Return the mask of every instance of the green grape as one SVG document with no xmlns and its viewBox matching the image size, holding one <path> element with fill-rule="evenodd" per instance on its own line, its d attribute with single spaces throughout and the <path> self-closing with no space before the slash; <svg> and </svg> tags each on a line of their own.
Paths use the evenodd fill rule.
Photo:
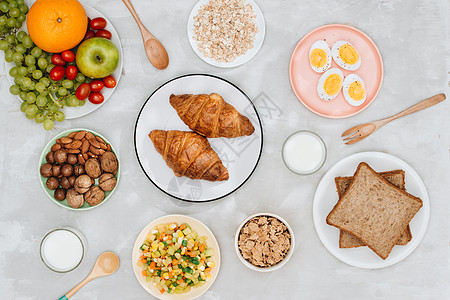
<svg viewBox="0 0 450 300">
<path fill-rule="evenodd" d="M 38 47 L 34 47 L 31 51 L 31 55 L 35 58 L 38 59 L 41 55 L 43 51 Z"/>
<path fill-rule="evenodd" d="M 84 106 L 86 102 L 85 100 L 78 100 L 78 106 Z"/>
<path fill-rule="evenodd" d="M 16 25 L 16 19 L 12 17 L 11 17 L 7 19 L 6 25 L 9 27 L 14 28 Z"/>
<path fill-rule="evenodd" d="M 29 37 L 28 35 L 24 37 L 22 41 L 23 45 L 27 48 L 31 48 L 33 45 L 33 40 L 32 42 L 30 35 Z"/>
<path fill-rule="evenodd" d="M 14 61 L 19 62 L 21 62 L 23 59 L 23 55 L 17 52 L 15 52 L 12 57 Z"/>
<path fill-rule="evenodd" d="M 74 85 L 72 81 L 68 79 L 66 79 L 62 81 L 62 86 L 67 89 L 71 89 L 73 86 Z"/>
<path fill-rule="evenodd" d="M 35 115 L 35 119 L 36 123 L 43 123 L 44 121 L 44 115 L 42 113 L 38 113 Z"/>
<path fill-rule="evenodd" d="M 48 56 L 48 55 L 44 50 L 40 56 L 40 58 L 42 58 L 46 59 Z"/>
<path fill-rule="evenodd" d="M 46 131 L 47 129 L 47 131 L 52 129 L 53 127 L 53 120 L 46 119 L 43 123 L 43 126 Z"/>
<path fill-rule="evenodd" d="M 15 77 L 19 75 L 18 70 L 18 68 L 17 67 L 13 67 L 9 70 L 9 74 L 11 77 Z"/>
<path fill-rule="evenodd" d="M 85 81 L 85 77 L 82 73 L 78 73 L 76 76 L 75 80 L 80 83 L 83 83 Z"/>
<path fill-rule="evenodd" d="M 39 82 L 35 84 L 35 88 L 37 92 L 42 93 L 45 89 L 45 85 L 43 83 Z"/>
<path fill-rule="evenodd" d="M 58 90 L 58 94 L 61 96 L 63 96 L 67 95 L 68 92 L 66 88 L 64 87 L 60 87 Z"/>
<path fill-rule="evenodd" d="M 22 14 L 20 14 L 16 19 L 18 22 L 23 23 L 26 19 L 26 15 Z M 18 28 L 20 28 L 19 26 Z"/>
<path fill-rule="evenodd" d="M 30 74 L 30 77 L 35 70 L 36 70 L 36 66 L 34 65 L 29 66 L 27 68 L 28 74 Z"/>
<path fill-rule="evenodd" d="M 22 66 L 23 67 L 19 67 L 18 70 L 18 72 L 20 76 L 25 76 L 29 73 L 28 72 L 27 68 Z"/>
<path fill-rule="evenodd" d="M 15 41 L 15 36 L 11 34 L 10 34 L 6 36 L 5 39 L 9 44 L 13 44 Z"/>
<path fill-rule="evenodd" d="M 4 51 L 8 49 L 9 48 L 9 44 L 8 42 L 4 40 L 0 40 L 0 50 Z"/>
<path fill-rule="evenodd" d="M 22 82 L 22 77 L 18 75 L 18 76 L 14 78 L 14 83 L 18 85 L 20 85 Z"/>
<path fill-rule="evenodd" d="M 25 5 L 21 5 L 20 4 L 19 9 L 22 14 L 26 14 L 28 11 L 28 7 Z"/>
<path fill-rule="evenodd" d="M 35 90 L 35 83 L 33 80 L 29 86 L 28 85 L 28 90 L 33 91 L 31 90 Z"/>
<path fill-rule="evenodd" d="M 34 104 L 32 104 L 28 106 L 25 111 L 26 114 L 34 117 L 38 111 L 38 107 Z"/>
<path fill-rule="evenodd" d="M 55 120 L 59 122 L 60 122 L 64 121 L 65 117 L 64 113 L 62 111 L 58 111 L 53 115 L 55 116 Z"/>
<path fill-rule="evenodd" d="M 10 8 L 8 3 L 6 2 L 1 2 L 0 5 L 0 11 L 4 12 L 2 13 L 7 13 L 9 11 L 9 7 Z"/>
<path fill-rule="evenodd" d="M 26 97 L 26 101 L 31 104 L 31 103 L 35 103 L 36 99 L 36 94 L 33 92 L 28 92 Z"/>
<path fill-rule="evenodd" d="M 17 18 L 20 14 L 21 13 L 19 9 L 17 7 L 17 6 L 15 7 L 11 9 L 10 9 L 9 13 L 10 17 Z M 10 2 L 10 6 L 11 8 L 11 4 Z"/>
<path fill-rule="evenodd" d="M 49 112 L 47 112 L 44 116 L 46 121 L 47 120 L 52 120 L 53 122 L 54 118 L 53 113 Z"/>
<path fill-rule="evenodd" d="M 53 64 L 49 64 L 46 68 L 46 72 L 49 73 L 50 73 L 50 72 L 53 68 L 55 65 Z"/>
<path fill-rule="evenodd" d="M 30 120 L 33 119 L 34 119 L 35 115 L 32 115 L 26 114 L 26 118 Z"/>
<path fill-rule="evenodd" d="M 24 0 L 16 0 L 16 1 L 19 6 L 24 4 Z"/>
<path fill-rule="evenodd" d="M 53 103 L 53 104 L 50 105 L 48 109 L 49 109 L 50 112 L 54 113 L 58 111 L 58 107 L 57 105 Z"/>
<path fill-rule="evenodd" d="M 86 82 L 84 83 L 88 83 L 88 84 L 92 82 L 94 80 L 92 78 L 86 77 L 84 81 Z"/>
<path fill-rule="evenodd" d="M 31 84 L 31 79 L 27 77 L 25 77 L 22 81 L 23 86 L 26 87 L 30 86 Z"/>
<path fill-rule="evenodd" d="M 20 44 L 18 45 L 17 45 L 15 49 L 16 51 L 17 52 L 23 54 L 25 53 L 27 49 L 26 48 L 26 47 L 21 44 Z"/>
<path fill-rule="evenodd" d="M 49 95 L 49 91 L 47 90 L 43 90 L 45 91 L 41 92 L 41 95 L 45 96 Z"/>
<path fill-rule="evenodd" d="M 6 15 L 2 15 L 0 18 L 0 26 L 4 26 L 6 24 L 7 20 L 7 19 Z"/>
<path fill-rule="evenodd" d="M 58 86 L 54 84 L 51 84 L 48 89 L 49 89 L 50 92 L 56 93 L 58 90 Z"/>
<path fill-rule="evenodd" d="M 27 34 L 27 33 L 23 31 L 19 31 L 17 34 L 17 38 L 19 42 L 22 42 L 23 38 L 28 35 Z"/>
<path fill-rule="evenodd" d="M 36 99 L 36 103 L 38 107 L 44 107 L 47 103 L 47 97 L 46 97 L 42 95 L 38 95 Z"/>
<path fill-rule="evenodd" d="M 10 13 L 12 9 L 13 8 L 17 8 L 18 6 L 17 2 L 13 0 L 8 0 L 10 9 Z"/>
<path fill-rule="evenodd" d="M 5 52 L 5 61 L 9 63 L 13 62 L 13 51 L 11 49 L 7 49 Z"/>
<path fill-rule="evenodd" d="M 61 103 L 63 107 L 67 106 L 67 102 L 66 98 L 63 98 L 60 103 Z"/>
<path fill-rule="evenodd" d="M 25 62 L 27 66 L 34 66 L 36 64 L 36 60 L 34 56 L 30 55 L 27 55 L 25 58 Z"/>
<path fill-rule="evenodd" d="M 22 66 L 22 62 L 14 62 L 14 63 L 16 67 L 21 67 Z"/>
<path fill-rule="evenodd" d="M 47 69 L 46 68 L 48 64 L 47 60 L 46 59 L 41 57 L 41 58 L 38 59 L 38 64 L 39 68 L 43 69 Z"/>
<path fill-rule="evenodd" d="M 33 78 L 37 80 L 41 78 L 43 75 L 42 71 L 38 70 L 34 70 L 32 74 Z M 45 89 L 45 86 L 44 87 Z"/>
<path fill-rule="evenodd" d="M 40 80 L 40 82 L 44 84 L 46 88 L 47 87 L 50 85 L 50 79 L 49 79 L 46 77 L 42 77 Z"/>
<path fill-rule="evenodd" d="M 50 64 L 52 59 L 52 55 L 49 55 L 46 59 L 49 64 Z"/>
<path fill-rule="evenodd" d="M 25 112 L 26 109 L 29 105 L 29 103 L 25 101 L 25 102 L 22 103 L 20 107 L 20 110 L 23 112 Z"/>
<path fill-rule="evenodd" d="M 78 82 L 74 84 L 73 90 L 75 90 L 75 92 L 82 83 L 80 82 Z"/>
<path fill-rule="evenodd" d="M 78 102 L 77 98 L 73 96 L 73 97 L 71 96 L 67 101 L 67 106 L 71 107 L 75 107 L 78 106 Z"/>
<path fill-rule="evenodd" d="M 12 95 L 19 95 L 20 93 L 20 87 L 16 84 L 15 84 L 11 86 L 9 90 Z"/>
<path fill-rule="evenodd" d="M 26 97 L 27 93 L 25 91 L 21 91 L 19 95 L 19 96 L 21 100 L 26 102 Z"/>
</svg>

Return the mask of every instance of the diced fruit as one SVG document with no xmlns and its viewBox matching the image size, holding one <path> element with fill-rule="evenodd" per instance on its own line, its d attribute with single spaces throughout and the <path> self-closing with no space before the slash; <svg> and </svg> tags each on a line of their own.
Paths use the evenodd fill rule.
<svg viewBox="0 0 450 300">
<path fill-rule="evenodd" d="M 90 24 L 90 27 L 95 30 L 100 30 L 105 28 L 107 24 L 107 22 L 104 18 L 98 17 L 93 19 L 92 19 L 89 24 Z"/>
<path fill-rule="evenodd" d="M 78 87 L 76 91 L 76 95 L 77 99 L 82 100 L 84 100 L 90 95 L 91 91 L 90 85 L 86 83 L 83 83 Z"/>
<path fill-rule="evenodd" d="M 72 51 L 68 50 L 66 50 L 61 53 L 61 55 L 62 59 L 67 62 L 73 62 L 75 59 L 75 55 Z"/>
<path fill-rule="evenodd" d="M 91 91 L 96 93 L 101 91 L 103 89 L 104 85 L 104 83 L 100 80 L 95 80 L 90 83 L 90 85 Z"/>
<path fill-rule="evenodd" d="M 96 38 L 97 37 L 100 37 L 108 39 L 111 39 L 112 35 L 108 30 L 103 30 L 105 29 L 101 30 L 100 30 L 95 33 Z"/>
<path fill-rule="evenodd" d="M 104 100 L 104 96 L 100 93 L 96 92 L 98 93 L 91 93 L 89 96 L 89 101 L 94 104 L 99 104 L 103 102 Z"/>
<path fill-rule="evenodd" d="M 66 64 L 65 59 L 64 61 L 60 54 L 54 54 L 52 57 L 51 62 L 56 65 L 63 66 Z"/>
<path fill-rule="evenodd" d="M 65 75 L 65 71 L 64 67 L 60 66 L 56 66 L 52 68 L 49 75 L 52 80 L 57 81 L 61 80 L 64 76 Z"/>
<path fill-rule="evenodd" d="M 66 78 L 70 80 L 74 80 L 76 78 L 78 71 L 77 67 L 71 65 L 66 68 Z"/>
</svg>

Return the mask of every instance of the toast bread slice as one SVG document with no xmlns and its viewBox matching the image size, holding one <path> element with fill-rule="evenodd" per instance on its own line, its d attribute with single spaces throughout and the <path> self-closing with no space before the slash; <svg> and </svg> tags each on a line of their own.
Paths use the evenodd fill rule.
<svg viewBox="0 0 450 300">
<path fill-rule="evenodd" d="M 420 209 L 423 204 L 421 199 L 406 192 L 384 179 L 378 174 L 365 162 L 361 162 L 358 166 L 351 182 L 348 188 L 328 215 L 326 219 L 327 224 L 334 226 L 351 234 L 363 242 L 379 256 L 383 259 L 387 258 L 398 240 L 412 219 Z"/>
<path fill-rule="evenodd" d="M 394 170 L 392 171 L 382 172 L 378 173 L 385 179 L 405 191 L 405 172 L 402 170 Z M 346 232 L 341 230 L 339 240 L 339 248 L 354 248 L 364 246 L 366 245 L 358 239 L 352 235 Z M 351 175 L 347 177 L 336 177 L 335 182 L 339 198 L 341 198 L 353 178 Z M 406 245 L 412 238 L 412 236 L 409 224 L 406 229 L 402 234 L 396 244 L 397 245 Z"/>
</svg>

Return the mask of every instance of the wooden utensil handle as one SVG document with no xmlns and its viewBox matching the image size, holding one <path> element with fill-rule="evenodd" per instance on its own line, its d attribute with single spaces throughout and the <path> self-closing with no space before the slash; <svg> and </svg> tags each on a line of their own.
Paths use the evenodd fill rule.
<svg viewBox="0 0 450 300">
<path fill-rule="evenodd" d="M 140 29 L 142 34 L 144 35 L 144 32 L 150 34 L 151 37 L 151 35 L 142 23 L 135 10 L 130 0 L 122 0 L 123 2 L 129 10 L 136 22 Z"/>
<path fill-rule="evenodd" d="M 66 300 L 73 296 L 75 293 L 87 283 L 94 278 L 91 277 L 91 274 L 89 274 L 85 279 L 76 286 L 63 296 L 57 300 Z"/>
<path fill-rule="evenodd" d="M 445 100 L 446 98 L 445 94 L 441 93 L 424 100 L 412 106 L 397 114 L 385 119 L 386 123 L 396 119 L 413 113 L 424 109 L 437 104 Z"/>
</svg>

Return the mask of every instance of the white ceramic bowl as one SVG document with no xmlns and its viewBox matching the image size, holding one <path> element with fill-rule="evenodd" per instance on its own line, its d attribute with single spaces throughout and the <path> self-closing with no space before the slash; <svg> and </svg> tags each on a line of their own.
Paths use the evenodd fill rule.
<svg viewBox="0 0 450 300">
<path fill-rule="evenodd" d="M 285 220 L 279 216 L 271 213 L 261 212 L 263 213 L 258 213 L 251 215 L 244 220 L 239 226 L 236 232 L 235 237 L 235 247 L 236 253 L 242 263 L 249 268 L 256 271 L 261 272 L 269 272 L 277 270 L 283 266 L 288 262 L 292 255 L 294 250 L 295 244 L 295 240 L 293 230 Z M 291 236 L 291 246 L 285 258 L 274 266 L 266 267 L 259 267 L 252 264 L 243 258 L 240 252 L 238 245 L 238 241 L 241 229 L 248 221 L 254 218 L 260 216 L 266 216 L 276 218 L 286 226 Z"/>
</svg>

